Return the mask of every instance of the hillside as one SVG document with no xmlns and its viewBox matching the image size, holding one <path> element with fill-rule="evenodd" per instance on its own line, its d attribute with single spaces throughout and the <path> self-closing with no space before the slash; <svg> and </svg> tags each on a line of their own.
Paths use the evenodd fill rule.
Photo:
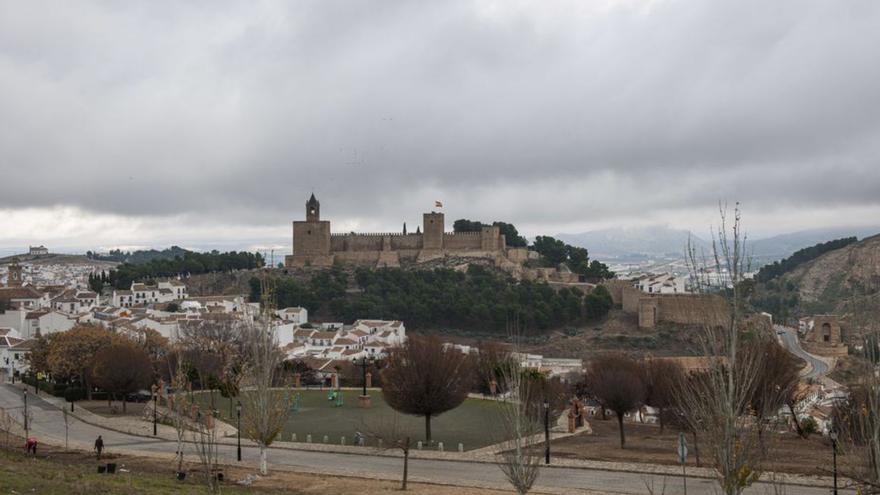
<svg viewBox="0 0 880 495">
<path fill-rule="evenodd" d="M 102 261 L 90 259 L 84 255 L 56 254 L 40 255 L 38 256 L 26 254 L 22 254 L 0 258 L 0 265 L 10 264 L 14 258 L 23 263 L 27 263 L 39 265 L 62 264 L 83 264 L 104 266 L 111 268 L 119 264 L 111 261 Z"/>
<path fill-rule="evenodd" d="M 833 250 L 798 266 L 792 270 L 768 282 L 759 284 L 757 289 L 759 307 L 780 316 L 793 316 L 822 313 L 845 313 L 848 300 L 853 294 L 865 294 L 880 298 L 880 234 L 843 247 Z"/>
</svg>

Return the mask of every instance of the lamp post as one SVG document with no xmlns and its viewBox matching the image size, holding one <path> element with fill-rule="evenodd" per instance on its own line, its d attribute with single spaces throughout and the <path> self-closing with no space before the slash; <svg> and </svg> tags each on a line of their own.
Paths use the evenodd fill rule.
<svg viewBox="0 0 880 495">
<path fill-rule="evenodd" d="M 545 464 L 550 465 L 550 445 L 549 422 L 549 403 L 546 399 L 543 403 L 544 413 L 545 439 Z"/>
<path fill-rule="evenodd" d="M 362 396 L 366 396 L 367 394 L 366 374 L 367 364 L 367 359 L 365 355 L 362 359 L 362 377 L 363 381 Z"/>
<path fill-rule="evenodd" d="M 27 400 L 28 394 L 26 387 L 23 392 L 24 406 L 24 428 L 26 433 L 26 437 L 28 437 L 29 436 L 28 419 Z"/>
<path fill-rule="evenodd" d="M 833 494 L 838 495 L 837 468 L 837 447 L 838 433 L 835 427 L 830 431 L 829 435 L 832 443 L 833 467 Z"/>
<path fill-rule="evenodd" d="M 241 447 L 241 412 L 242 406 L 240 401 L 238 401 L 236 406 L 237 420 L 238 427 L 237 436 L 237 460 L 240 461 L 242 460 Z"/>
<path fill-rule="evenodd" d="M 153 392 L 153 435 L 157 437 L 157 405 L 158 387 L 154 384 L 152 388 Z"/>
</svg>

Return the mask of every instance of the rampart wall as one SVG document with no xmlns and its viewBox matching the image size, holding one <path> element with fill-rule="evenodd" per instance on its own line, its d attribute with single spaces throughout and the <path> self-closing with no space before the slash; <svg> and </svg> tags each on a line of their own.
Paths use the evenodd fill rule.
<svg viewBox="0 0 880 495">
<path fill-rule="evenodd" d="M 456 233 L 445 233 L 443 237 L 443 248 L 451 250 L 482 250 L 482 232 L 458 232 Z"/>
</svg>

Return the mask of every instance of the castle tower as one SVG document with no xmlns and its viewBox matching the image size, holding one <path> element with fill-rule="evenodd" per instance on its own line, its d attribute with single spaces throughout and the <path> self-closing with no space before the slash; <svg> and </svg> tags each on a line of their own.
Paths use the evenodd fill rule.
<svg viewBox="0 0 880 495">
<path fill-rule="evenodd" d="M 316 222 L 320 221 L 320 204 L 313 192 L 306 204 L 306 222 Z"/>
<path fill-rule="evenodd" d="M 286 266 L 324 265 L 333 263 L 330 257 L 330 221 L 320 221 L 320 204 L 313 193 L 306 203 L 306 221 L 293 221 L 293 256 L 286 260 Z"/>
<path fill-rule="evenodd" d="M 23 270 L 22 266 L 18 264 L 17 258 L 13 258 L 12 263 L 8 268 L 7 281 L 7 285 L 10 287 L 21 287 L 23 284 L 23 279 L 22 274 Z"/>
<path fill-rule="evenodd" d="M 445 224 L 444 213 L 433 212 L 423 214 L 423 249 L 430 250 L 442 250 L 444 246 L 443 240 L 444 238 Z"/>
</svg>

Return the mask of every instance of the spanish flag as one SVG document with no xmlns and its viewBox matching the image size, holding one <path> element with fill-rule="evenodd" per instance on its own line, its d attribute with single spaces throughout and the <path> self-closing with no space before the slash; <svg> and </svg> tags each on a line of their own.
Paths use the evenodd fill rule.
<svg viewBox="0 0 880 495">
<path fill-rule="evenodd" d="M 435 201 L 435 207 L 438 208 L 442 208 L 443 206 L 442 202 L 440 201 Z"/>
</svg>

